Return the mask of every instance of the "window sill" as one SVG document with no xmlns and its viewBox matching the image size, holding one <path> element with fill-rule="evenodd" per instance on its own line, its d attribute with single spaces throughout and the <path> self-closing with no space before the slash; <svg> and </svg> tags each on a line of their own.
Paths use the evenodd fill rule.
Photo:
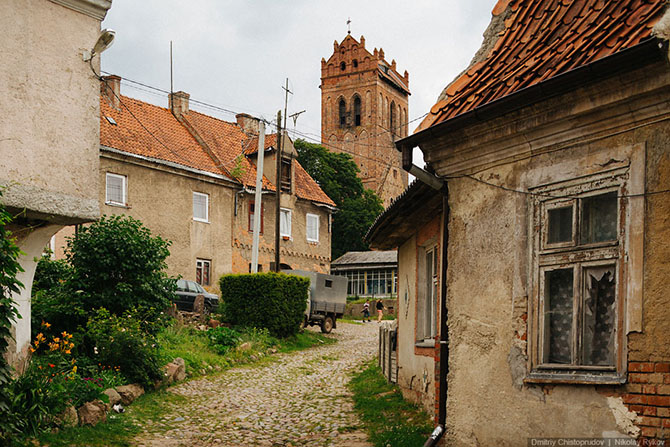
<svg viewBox="0 0 670 447">
<path fill-rule="evenodd" d="M 105 205 L 115 207 L 127 209 L 128 209 L 132 208 L 128 205 L 126 204 L 124 204 L 113 202 L 105 202 Z"/>
<path fill-rule="evenodd" d="M 431 339 L 429 340 L 424 340 L 415 342 L 415 347 L 420 348 L 434 348 L 435 346 L 435 341 Z"/>
<path fill-rule="evenodd" d="M 604 373 L 600 372 L 573 371 L 567 372 L 545 372 L 533 371 L 524 378 L 524 384 L 572 384 L 577 385 L 581 384 L 586 385 L 621 385 L 626 383 L 626 375 L 621 376 L 613 372 Z"/>
<path fill-rule="evenodd" d="M 193 221 L 203 223 L 209 224 L 210 222 L 211 221 L 205 220 L 204 220 L 193 218 Z"/>
<path fill-rule="evenodd" d="M 307 239 L 307 241 L 309 244 L 318 245 L 319 243 L 319 241 L 318 240 L 314 241 L 316 240 L 311 240 Z"/>
</svg>

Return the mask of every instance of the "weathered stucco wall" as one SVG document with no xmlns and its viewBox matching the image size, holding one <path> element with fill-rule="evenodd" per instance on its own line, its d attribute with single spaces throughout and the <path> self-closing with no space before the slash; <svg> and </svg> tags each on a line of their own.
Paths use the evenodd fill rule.
<svg viewBox="0 0 670 447">
<path fill-rule="evenodd" d="M 233 206 L 233 188 L 223 186 L 219 183 L 196 175 L 180 175 L 177 170 L 173 170 L 134 164 L 130 158 L 122 161 L 107 156 L 100 157 L 100 183 L 99 198 L 102 214 L 124 214 L 141 220 L 153 233 L 171 241 L 170 254 L 167 260 L 169 275 L 181 275 L 184 279 L 195 280 L 196 268 L 196 258 L 211 260 L 211 284 L 205 288 L 218 292 L 218 279 L 221 275 L 232 271 L 231 258 L 232 250 L 231 246 L 232 234 L 231 225 Z M 127 176 L 127 207 L 105 205 L 105 177 L 107 172 Z M 193 192 L 209 194 L 209 223 L 201 222 L 193 220 Z"/>
<path fill-rule="evenodd" d="M 417 237 L 412 235 L 398 250 L 398 342 L 397 346 L 398 364 L 398 384 L 406 398 L 423 406 L 429 414 L 433 414 L 435 401 L 435 365 L 432 351 L 424 348 L 417 353 L 416 342 L 417 296 Z"/>
<path fill-rule="evenodd" d="M 324 207 L 318 207 L 307 201 L 299 199 L 294 195 L 282 194 L 281 199 L 281 208 L 292 209 L 291 236 L 288 240 L 280 240 L 281 263 L 289 265 L 293 269 L 298 269 L 328 273 L 330 268 L 331 235 L 328 222 L 329 211 Z M 253 234 L 249 229 L 249 204 L 254 202 L 254 195 L 245 193 L 238 196 L 238 212 L 233 221 L 233 244 L 234 250 L 231 270 L 235 273 L 245 273 L 249 271 Z M 259 263 L 262 267 L 262 271 L 270 271 L 270 262 L 274 263 L 276 199 L 274 193 L 263 194 L 263 232 L 260 237 L 259 252 Z M 319 242 L 307 242 L 306 231 L 306 213 L 319 215 Z"/>
<path fill-rule="evenodd" d="M 670 80 L 665 66 L 659 65 L 583 88 L 568 96 L 551 98 L 544 103 L 508 114 L 504 117 L 461 129 L 428 148 L 427 158 L 442 176 L 449 176 L 449 201 L 448 294 L 450 347 L 446 445 L 525 445 L 527 437 L 596 437 L 619 436 L 668 437 L 670 421 L 670 296 L 667 292 L 667 279 L 670 275 L 669 211 L 670 129 L 667 123 Z M 641 179 L 633 160 L 643 160 L 642 191 L 649 195 L 624 198 L 627 208 L 643 199 L 644 205 L 635 218 L 643 218 L 643 268 L 643 282 L 641 298 L 642 318 L 637 328 L 634 283 L 626 281 L 619 332 L 628 330 L 623 339 L 623 385 L 541 384 L 524 383 L 529 371 L 528 355 L 534 342 L 528 330 L 532 278 L 535 274 L 530 244 L 534 235 L 529 188 L 619 168 L 625 169 L 631 184 Z M 638 229 L 626 225 L 625 250 L 631 249 Z M 474 172 L 478 181 L 458 174 Z M 632 258 L 622 260 L 630 267 Z"/>
<path fill-rule="evenodd" d="M 84 8 L 90 15 L 44 0 L 7 0 L 0 3 L 0 80 L 0 180 L 0 187 L 5 187 L 1 202 L 20 217 L 15 220 L 15 235 L 24 254 L 19 260 L 24 272 L 18 276 L 25 286 L 20 293 L 13 296 L 22 318 L 16 321 L 14 354 L 25 352 L 30 339 L 30 298 L 36 261 L 51 236 L 64 224 L 94 220 L 99 214 L 97 198 L 99 125 L 98 83 L 88 63 L 82 60 L 82 51 L 92 49 L 100 30 L 100 21 L 111 4 L 105 0 Z M 74 0 L 69 3 L 73 8 L 84 2 Z M 97 57 L 92 65 L 98 69 Z"/>
<path fill-rule="evenodd" d="M 98 216 L 97 185 L 99 130 L 99 83 L 92 73 L 88 63 L 82 60 L 82 51 L 92 49 L 100 30 L 99 20 L 45 0 L 7 0 L 0 3 L 0 27 L 3 31 L 0 41 L 0 79 L 4 79 L 0 86 L 0 114 L 3 118 L 0 122 L 0 184 L 8 186 L 3 195 L 5 205 L 26 208 L 28 215 L 65 223 L 92 220 Z"/>
</svg>

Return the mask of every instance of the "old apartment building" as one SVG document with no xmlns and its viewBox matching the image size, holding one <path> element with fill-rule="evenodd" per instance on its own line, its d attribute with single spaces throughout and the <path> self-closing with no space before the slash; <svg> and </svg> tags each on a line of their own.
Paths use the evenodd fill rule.
<svg viewBox="0 0 670 447">
<path fill-rule="evenodd" d="M 333 54 L 326 60 L 321 60 L 322 132 L 322 142 L 330 151 L 349 153 L 360 168 L 359 175 L 365 187 L 374 190 L 386 206 L 407 186 L 407 173 L 402 170 L 400 157 L 393 144 L 395 140 L 408 135 L 408 115 L 409 75 L 406 70 L 402 76 L 397 70 L 396 61 L 387 62 L 383 49 L 375 49 L 372 54 L 365 48 L 365 39 L 362 35 L 359 42 L 349 34 L 340 43 L 334 42 Z"/>
<path fill-rule="evenodd" d="M 226 273 L 245 273 L 251 270 L 254 213 L 261 212 L 261 232 L 259 250 L 259 271 L 269 271 L 274 261 L 276 189 L 278 183 L 282 191 L 280 209 L 280 267 L 325 272 L 329 270 L 331 242 L 330 219 L 335 205 L 296 161 L 296 151 L 287 137 L 283 143 L 281 180 L 276 180 L 277 134 L 265 135 L 262 204 L 255 204 L 256 162 L 258 154 L 258 120 L 240 113 L 234 124 L 191 110 L 188 93 L 176 92 L 169 99 L 169 108 L 161 107 L 121 95 L 121 77 L 109 76 L 103 81 L 100 99 L 100 158 L 98 198 L 102 214 L 124 214 L 140 220 L 153 232 L 172 242 L 168 264 L 168 273 L 199 282 L 210 290 L 218 290 L 217 278 Z M 55 245 L 61 247 L 65 235 L 61 234 Z"/>
<path fill-rule="evenodd" d="M 30 300 L 36 262 L 52 235 L 64 226 L 94 220 L 100 215 L 97 197 L 98 181 L 99 108 L 97 79 L 91 74 L 91 67 L 99 67 L 98 56 L 87 62 L 82 55 L 93 48 L 100 34 L 100 25 L 111 5 L 111 0 L 8 0 L 0 2 L 0 81 L 0 136 L 0 186 L 3 190 L 1 201 L 15 218 L 9 228 L 23 253 L 19 260 L 24 271 L 17 276 L 24 286 L 20 293 L 13 296 L 21 316 L 13 329 L 16 343 L 8 353 L 11 361 L 24 355 L 30 340 L 31 305 Z"/>
<path fill-rule="evenodd" d="M 424 184 L 415 184 L 380 217 L 367 235 L 374 248 L 399 248 L 398 284 L 399 294 L 398 349 L 399 382 L 405 393 L 435 411 L 437 423 L 446 431 L 445 445 L 526 445 L 532 437 L 635 438 L 644 446 L 670 437 L 670 319 L 668 217 L 670 213 L 670 64 L 669 60 L 670 12 L 664 0 L 579 1 L 573 2 L 498 0 L 483 45 L 468 68 L 447 86 L 415 134 L 396 142 L 403 155 L 403 168 L 410 169 L 412 150 L 420 148 L 432 173 L 424 172 Z"/>
</svg>

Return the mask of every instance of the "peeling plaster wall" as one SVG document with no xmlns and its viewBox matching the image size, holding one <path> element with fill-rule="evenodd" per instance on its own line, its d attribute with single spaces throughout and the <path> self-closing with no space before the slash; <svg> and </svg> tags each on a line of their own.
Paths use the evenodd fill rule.
<svg viewBox="0 0 670 447">
<path fill-rule="evenodd" d="M 509 114 L 504 117 L 463 128 L 424 147 L 424 156 L 442 176 L 458 177 L 459 169 L 469 169 L 485 182 L 524 192 L 535 186 L 599 172 L 610 164 L 627 164 L 636 150 L 646 154 L 644 191 L 662 193 L 646 196 L 644 208 L 644 249 L 641 333 L 634 329 L 624 337 L 623 361 L 629 371 L 626 385 L 524 385 L 528 370 L 527 355 L 532 340 L 527 331 L 528 288 L 533 274 L 529 246 L 531 215 L 526 195 L 477 182 L 464 177 L 449 180 L 450 210 L 448 260 L 448 297 L 450 346 L 446 445 L 524 445 L 528 436 L 567 437 L 641 436 L 648 438 L 668 438 L 670 412 L 670 296 L 666 287 L 670 272 L 670 199 L 666 191 L 670 189 L 670 112 L 670 79 L 666 64 L 660 63 Z M 634 308 L 624 308 L 632 312 L 626 318 L 635 318 Z"/>
<path fill-rule="evenodd" d="M 403 394 L 406 398 L 423 406 L 429 414 L 433 414 L 435 399 L 435 363 L 432 355 L 417 355 L 415 351 L 415 334 L 417 305 L 416 301 L 417 293 L 416 285 L 417 271 L 417 237 L 413 236 L 398 248 L 398 310 L 397 314 L 398 326 L 398 342 L 397 346 L 398 366 L 398 384 Z"/>
</svg>

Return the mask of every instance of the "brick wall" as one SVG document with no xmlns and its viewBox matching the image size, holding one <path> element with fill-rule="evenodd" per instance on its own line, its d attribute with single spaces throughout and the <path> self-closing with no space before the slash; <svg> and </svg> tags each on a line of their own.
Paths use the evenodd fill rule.
<svg viewBox="0 0 670 447">
<path fill-rule="evenodd" d="M 625 392 L 622 396 L 624 402 L 630 410 L 636 412 L 639 416 L 637 424 L 641 429 L 641 440 L 648 439 L 665 439 L 670 438 L 670 362 L 628 362 L 628 382 L 624 388 Z"/>
</svg>

